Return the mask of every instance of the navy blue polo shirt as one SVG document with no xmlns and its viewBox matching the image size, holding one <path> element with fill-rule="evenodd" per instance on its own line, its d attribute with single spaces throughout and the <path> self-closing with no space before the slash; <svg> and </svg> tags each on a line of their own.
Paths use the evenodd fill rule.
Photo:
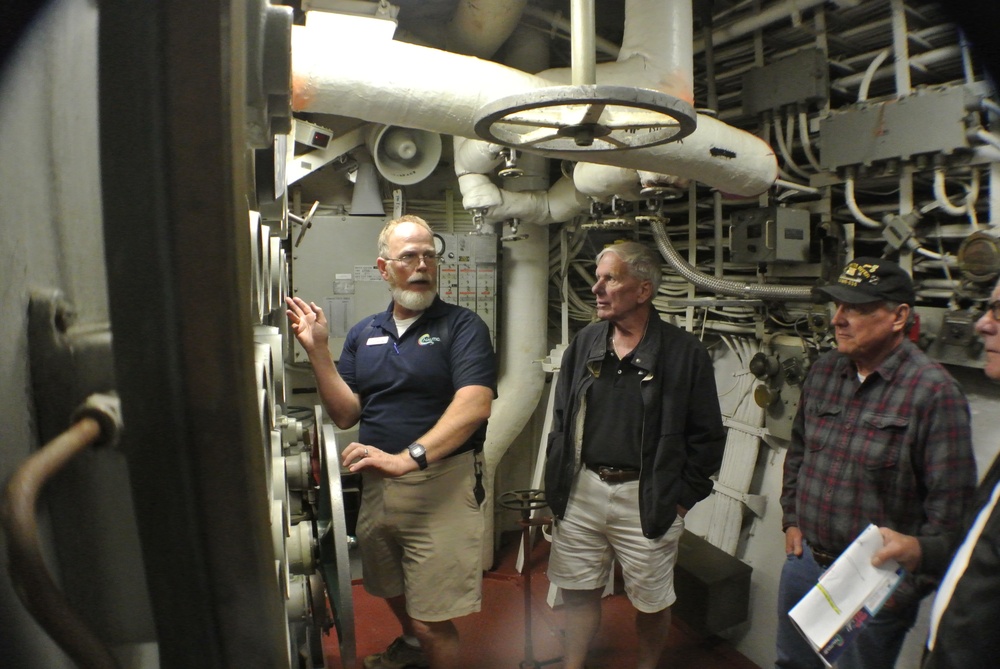
<svg viewBox="0 0 1000 669">
<path fill-rule="evenodd" d="M 399 453 L 433 427 L 451 402 L 456 391 L 464 386 L 477 385 L 491 388 L 496 396 L 496 364 L 488 328 L 479 316 L 467 308 L 447 303 L 436 297 L 431 306 L 399 338 L 392 314 L 392 303 L 385 311 L 365 319 L 352 328 L 346 338 L 338 369 L 347 384 L 361 399 L 359 441 L 392 453 Z M 487 428 L 485 421 L 464 444 L 452 454 L 482 449 Z"/>
</svg>

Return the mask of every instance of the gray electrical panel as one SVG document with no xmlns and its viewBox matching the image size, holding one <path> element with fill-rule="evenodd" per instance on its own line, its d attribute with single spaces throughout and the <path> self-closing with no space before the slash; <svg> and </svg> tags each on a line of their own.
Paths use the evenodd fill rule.
<svg viewBox="0 0 1000 669">
<path fill-rule="evenodd" d="M 779 263 L 806 262 L 809 258 L 810 232 L 810 216 L 807 210 L 784 207 L 768 207 L 741 211 L 733 214 L 730 232 L 730 257 L 733 262 L 770 262 Z"/>
<path fill-rule="evenodd" d="M 487 324 L 495 348 L 496 344 L 497 307 L 498 299 L 499 238 L 495 234 L 475 235 L 436 234 L 442 256 L 439 266 L 438 288 L 440 296 L 444 301 L 466 307 L 476 312 Z"/>
<path fill-rule="evenodd" d="M 328 319 L 330 334 L 329 346 L 335 358 L 339 358 L 348 330 L 364 317 L 386 309 L 391 299 L 387 282 L 382 277 L 376 265 L 378 236 L 385 222 L 383 218 L 342 216 L 315 216 L 300 245 L 291 248 L 291 271 L 290 294 L 321 306 Z M 435 241 L 442 258 L 438 265 L 438 291 L 444 301 L 465 306 L 477 312 L 488 325 L 495 347 L 498 295 L 499 240 L 497 235 L 462 235 L 435 233 Z M 308 356 L 296 341 L 293 350 L 293 362 L 308 362 Z"/>
<path fill-rule="evenodd" d="M 916 155 L 925 154 L 948 154 L 970 147 L 966 132 L 965 118 L 970 108 L 976 108 L 979 88 L 967 86 L 952 86 L 922 90 L 902 98 L 868 104 L 833 114 L 820 121 L 820 163 L 826 170 L 855 165 L 869 165 L 877 161 L 893 159 L 907 160 Z"/>
<path fill-rule="evenodd" d="M 742 77 L 742 104 L 744 113 L 754 115 L 767 111 L 776 110 L 795 103 L 823 105 L 829 97 L 829 66 L 825 55 L 821 49 L 803 49 L 787 57 L 764 66 L 752 69 Z"/>
</svg>

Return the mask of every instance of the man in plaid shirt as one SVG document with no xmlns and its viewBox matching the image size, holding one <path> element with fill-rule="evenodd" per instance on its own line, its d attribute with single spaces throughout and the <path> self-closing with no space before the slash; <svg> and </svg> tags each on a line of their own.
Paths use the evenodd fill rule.
<svg viewBox="0 0 1000 669">
<path fill-rule="evenodd" d="M 838 346 L 814 362 L 804 383 L 792 437 L 785 459 L 781 500 L 787 557 L 779 586 L 779 619 L 776 668 L 825 667 L 786 614 L 817 582 L 819 576 L 870 522 L 913 536 L 951 535 L 958 532 L 977 481 L 971 440 L 970 413 L 964 393 L 947 371 L 906 338 L 915 296 L 910 276 L 894 262 L 876 258 L 857 258 L 845 267 L 837 283 L 816 289 L 837 305 L 832 321 Z M 936 584 L 926 577 L 907 576 L 891 598 L 837 661 L 839 669 L 893 668 L 905 636 L 917 617 L 920 601 Z"/>
</svg>

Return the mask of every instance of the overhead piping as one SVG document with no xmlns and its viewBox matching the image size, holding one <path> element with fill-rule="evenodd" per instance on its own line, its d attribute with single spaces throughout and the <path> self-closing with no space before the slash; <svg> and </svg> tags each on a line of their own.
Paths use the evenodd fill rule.
<svg viewBox="0 0 1000 669">
<path fill-rule="evenodd" d="M 496 63 L 386 39 L 357 39 L 341 15 L 318 17 L 310 11 L 305 26 L 293 26 L 293 110 L 329 113 L 474 139 L 477 112 L 490 101 L 559 83 L 553 80 L 525 73 Z M 626 151 L 608 151 L 588 156 L 588 161 L 690 178 L 733 195 L 752 196 L 768 190 L 777 176 L 777 165 L 772 149 L 758 137 L 701 114 L 697 129 L 683 141 Z M 597 69 L 598 83 L 607 71 L 626 72 L 629 68 L 649 80 L 650 74 L 647 62 L 634 58 L 622 63 L 601 64 Z M 580 156 L 554 154 L 556 158 L 576 159 Z M 665 85 L 665 76 L 656 74 L 660 84 Z M 357 62 L 364 62 L 367 67 L 357 68 Z"/>
</svg>

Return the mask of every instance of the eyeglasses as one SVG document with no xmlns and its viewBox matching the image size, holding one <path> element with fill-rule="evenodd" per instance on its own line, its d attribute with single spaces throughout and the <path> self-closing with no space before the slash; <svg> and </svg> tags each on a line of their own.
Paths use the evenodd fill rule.
<svg viewBox="0 0 1000 669">
<path fill-rule="evenodd" d="M 1000 300 L 994 300 L 986 304 L 986 311 L 991 314 L 994 320 L 1000 321 Z"/>
<path fill-rule="evenodd" d="M 435 264 L 440 260 L 441 256 L 431 252 L 426 252 L 421 254 L 413 253 L 405 253 L 396 258 L 383 258 L 386 260 L 390 260 L 399 262 L 409 267 L 417 266 L 421 260 L 428 266 Z"/>
</svg>

